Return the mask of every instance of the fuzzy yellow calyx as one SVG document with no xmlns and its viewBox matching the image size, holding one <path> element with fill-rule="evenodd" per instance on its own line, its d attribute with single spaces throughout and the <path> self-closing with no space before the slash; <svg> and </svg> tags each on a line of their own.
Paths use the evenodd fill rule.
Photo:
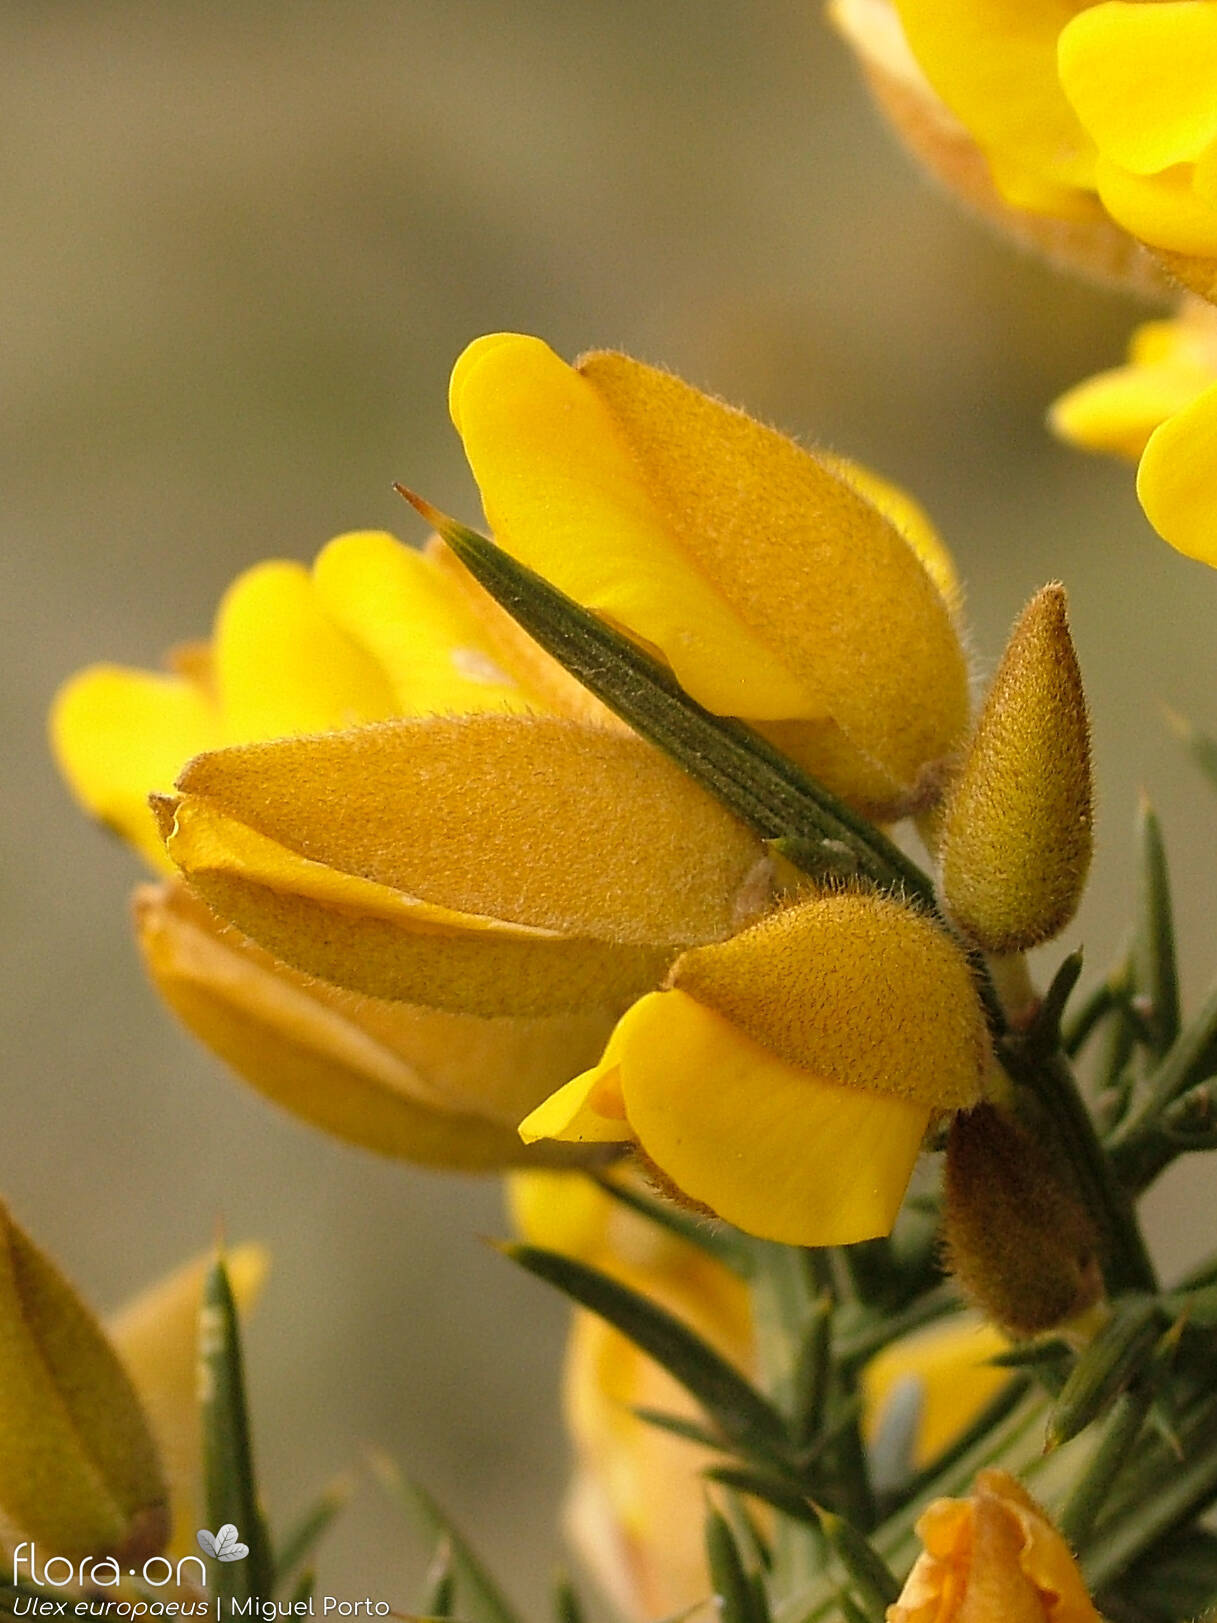
<svg viewBox="0 0 1217 1623">
<path fill-rule="evenodd" d="M 890 1230 L 931 1115 L 975 1103 L 988 1050 L 985 1024 L 967 964 L 956 946 L 936 927 L 895 902 L 874 895 L 845 892 L 814 897 L 772 915 L 729 941 L 682 955 L 666 989 L 643 998 L 621 1019 L 598 1067 L 569 1083 L 521 1124 L 522 1137 L 635 1144 L 679 1193 L 750 1232 L 796 1244 L 848 1243 Z"/>
<path fill-rule="evenodd" d="M 143 1559 L 161 1549 L 168 1530 L 167 1490 L 156 1446 L 132 1384 L 97 1322 L 56 1269 L 0 1206 L 0 1510 L 22 1533 L 72 1561 L 86 1556 Z"/>
<path fill-rule="evenodd" d="M 940 855 L 944 901 L 957 926 L 984 950 L 997 954 L 1020 951 L 1055 936 L 1072 918 L 1082 895 L 1092 850 L 1092 795 L 1087 711 L 1076 656 L 1069 633 L 1064 588 L 1050 584 L 1033 597 L 1014 628 L 958 775 L 949 791 L 942 818 Z"/>
<path fill-rule="evenodd" d="M 760 843 L 690 779 L 635 737 L 544 717 L 483 716 L 418 720 L 220 752 L 191 762 L 162 815 L 169 855 L 214 910 L 288 964 L 357 991 L 429 1007 L 489 1015 L 533 1015 L 612 1007 L 654 984 L 682 948 L 724 936 L 765 903 L 767 866 Z"/>
</svg>

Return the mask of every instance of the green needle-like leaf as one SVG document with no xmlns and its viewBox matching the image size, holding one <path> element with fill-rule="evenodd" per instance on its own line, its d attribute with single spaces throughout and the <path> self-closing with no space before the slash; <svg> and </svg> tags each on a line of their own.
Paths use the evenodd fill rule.
<svg viewBox="0 0 1217 1623">
<path fill-rule="evenodd" d="M 450 1618 L 453 1614 L 455 1594 L 455 1579 L 451 1539 L 445 1536 L 438 1544 L 424 1579 L 420 1611 L 423 1616 L 437 1618 Z"/>
<path fill-rule="evenodd" d="M 1166 855 L 1159 820 L 1147 799 L 1142 796 L 1138 818 L 1138 842 L 1140 854 L 1138 877 L 1137 918 L 1132 947 L 1133 981 L 1154 1054 L 1165 1054 L 1178 1035 L 1180 1024 L 1179 993 L 1171 897 Z"/>
<path fill-rule="evenodd" d="M 585 1623 L 585 1614 L 581 1601 L 568 1573 L 561 1569 L 555 1575 L 552 1591 L 552 1602 L 554 1623 Z"/>
<path fill-rule="evenodd" d="M 225 1600 L 269 1597 L 273 1593 L 274 1577 L 270 1544 L 262 1514 L 253 1459 L 251 1433 L 247 1407 L 238 1316 L 224 1257 L 218 1253 L 203 1282 L 199 1325 L 199 1381 L 206 1512 L 212 1533 L 229 1524 L 236 1527 L 239 1540 L 249 1548 L 246 1559 L 213 1562 L 215 1590 Z"/>
<path fill-rule="evenodd" d="M 707 1510 L 704 1531 L 708 1566 L 723 1623 L 769 1623 L 769 1612 L 761 1591 L 755 1586 L 745 1566 L 729 1524 L 719 1511 L 711 1507 Z"/>
<path fill-rule="evenodd" d="M 643 1406 L 635 1406 L 630 1411 L 645 1423 L 700 1446 L 724 1452 L 728 1446 L 722 1436 L 717 1434 L 703 1424 L 685 1417 Z"/>
<path fill-rule="evenodd" d="M 1047 1429 L 1048 1446 L 1056 1446 L 1067 1442 L 1101 1414 L 1115 1397 L 1150 1360 L 1162 1333 L 1161 1302 L 1151 1297 L 1133 1297 L 1117 1303 L 1110 1320 L 1079 1357 L 1054 1405 Z"/>
<path fill-rule="evenodd" d="M 461 1616 L 470 1618 L 470 1623 L 519 1623 L 516 1614 L 467 1541 L 432 1496 L 418 1484 L 403 1477 L 394 1462 L 381 1454 L 372 1456 L 372 1466 L 383 1486 L 401 1506 L 429 1544 L 437 1546 L 447 1543 L 454 1582 L 461 1598 Z"/>
<path fill-rule="evenodd" d="M 789 1453 L 786 1427 L 779 1413 L 741 1374 L 696 1333 L 665 1309 L 591 1266 L 562 1255 L 527 1245 L 508 1243 L 499 1248 L 533 1275 L 551 1284 L 616 1327 L 665 1369 L 689 1391 L 730 1444 L 744 1453 L 785 1461 Z"/>
<path fill-rule="evenodd" d="M 878 887 L 903 893 L 933 913 L 935 904 L 932 882 L 897 846 L 743 723 L 712 714 L 686 695 L 666 667 L 487 539 L 442 513 L 400 485 L 397 490 L 431 523 L 477 580 L 549 654 L 637 732 L 668 754 L 766 840 L 788 840 L 792 860 L 816 874 L 832 871 L 865 876 Z"/>
<path fill-rule="evenodd" d="M 866 1613 L 878 1623 L 883 1623 L 887 1607 L 896 1600 L 900 1592 L 900 1583 L 886 1563 L 863 1534 L 847 1520 L 821 1507 L 815 1507 L 821 1529 L 829 1545 L 845 1570 L 856 1595 Z"/>
</svg>

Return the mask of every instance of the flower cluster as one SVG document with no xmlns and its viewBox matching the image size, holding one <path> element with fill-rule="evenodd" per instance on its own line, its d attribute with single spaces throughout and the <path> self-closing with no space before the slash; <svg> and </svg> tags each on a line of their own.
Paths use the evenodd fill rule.
<svg viewBox="0 0 1217 1623">
<path fill-rule="evenodd" d="M 1012 1334 L 1073 1321 L 1103 1296 L 1099 1236 L 1050 1153 L 1035 1162 L 1043 1223 L 1026 1216 L 1025 1131 L 1001 1042 L 1035 1014 L 1021 955 L 1069 924 L 1090 864 L 1091 797 L 1087 714 L 1061 586 L 1045 586 L 1024 609 L 980 707 L 972 708 L 959 589 L 948 552 L 912 499 L 856 464 L 802 446 L 664 372 L 608 352 L 569 365 L 538 339 L 502 333 L 473 343 L 453 370 L 451 405 L 495 539 L 490 543 L 433 513 L 438 531 L 420 552 L 380 532 L 338 536 L 312 564 L 263 563 L 229 588 L 208 641 L 175 650 L 164 673 L 94 666 L 63 687 L 51 726 L 63 772 L 86 808 L 134 844 L 160 877 L 136 892 L 136 933 L 151 980 L 187 1026 L 256 1088 L 316 1126 L 369 1149 L 458 1170 L 544 1167 L 515 1175 L 516 1218 L 544 1268 L 581 1267 L 582 1289 L 659 1317 L 656 1342 L 583 1311 L 573 1333 L 566 1402 L 579 1462 L 570 1518 L 578 1542 L 632 1615 L 690 1604 L 706 1581 L 695 1472 L 718 1448 L 658 1352 L 673 1334 L 692 1360 L 722 1358 L 727 1385 L 755 1378 L 766 1336 L 748 1280 L 769 1246 L 838 1247 L 889 1235 L 922 1149 L 947 1147 L 948 1240 L 964 1290 Z M 1004 1338 L 968 1327 L 906 1356 L 868 1329 L 878 1359 L 865 1384 L 878 1448 L 909 1429 L 892 1389 L 912 1376 L 919 1417 L 902 1446 L 932 1454 L 1005 1379 L 975 1365 Z M 686 1226 L 711 1219 L 763 1249 L 729 1267 Z M 860 1424 L 841 1373 L 818 1415 L 833 1437 Z M 936 876 L 918 870 L 885 831 L 914 819 Z M 768 1437 L 779 1475 L 810 1483 L 796 1444 Z M 665 1220 L 621 1210 L 658 1194 Z M 623 1162 L 608 1193 L 584 1175 Z M 936 1274 L 931 1237 L 909 1277 Z M 831 1472 L 849 1472 L 847 1447 L 831 1443 Z M 668 1434 L 626 1408 L 669 1416 Z"/>
<path fill-rule="evenodd" d="M 1174 317 L 1139 329 L 1126 366 L 1068 392 L 1050 413 L 1055 431 L 1078 445 L 1141 459 L 1137 489 L 1147 516 L 1164 539 L 1188 555 L 1213 564 L 1215 499 L 1208 473 L 1217 426 L 1217 370 L 1212 307 L 1217 295 L 1217 11 L 1209 0 L 1119 0 L 1063 5 L 1037 0 L 1016 7 L 985 0 L 832 0 L 830 15 L 858 52 L 878 99 L 911 150 L 960 197 L 1012 235 L 1065 266 L 1162 298 L 1178 282 L 1187 290 Z"/>
</svg>

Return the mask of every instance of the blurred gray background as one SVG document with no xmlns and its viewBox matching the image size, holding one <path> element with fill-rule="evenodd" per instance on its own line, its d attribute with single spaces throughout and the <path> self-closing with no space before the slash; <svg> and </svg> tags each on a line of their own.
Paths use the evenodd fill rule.
<svg viewBox="0 0 1217 1623">
<path fill-rule="evenodd" d="M 232 1238 L 261 1237 L 274 1249 L 274 1274 L 251 1336 L 251 1378 L 267 1493 L 280 1522 L 371 1441 L 386 1447 L 451 1505 L 525 1601 L 538 1599 L 559 1546 L 553 1520 L 566 1462 L 554 1411 L 563 1311 L 478 1241 L 502 1228 L 496 1188 L 419 1173 L 328 1143 L 236 1086 L 172 1024 L 143 983 L 124 918 L 136 860 L 77 815 L 48 762 L 42 718 L 57 681 L 99 656 L 151 665 L 166 645 L 207 631 L 216 598 L 233 573 L 265 555 L 310 557 L 333 532 L 365 525 L 420 533 L 389 487 L 402 478 L 470 521 L 479 513 L 444 403 L 449 365 L 471 336 L 505 327 L 540 333 L 565 355 L 607 344 L 668 366 L 785 428 L 864 460 L 906 484 L 935 514 L 967 580 L 978 666 L 989 668 L 1022 601 L 1046 578 L 1065 578 L 1094 711 L 1101 791 L 1098 862 L 1084 917 L 1067 935 L 1105 969 L 1130 902 L 1130 824 L 1138 784 L 1160 804 L 1175 861 L 1190 999 L 1212 974 L 1216 801 L 1183 761 L 1161 722 L 1164 700 L 1217 729 L 1212 630 L 1217 578 L 1156 541 L 1136 507 L 1129 468 L 1086 461 L 1047 439 L 1041 411 L 1060 388 L 1118 356 L 1137 307 L 1071 284 L 990 240 L 914 174 L 878 124 L 847 55 L 810 5 L 787 0 L 419 0 L 278 4 L 6 4 L 0 7 L 0 207 L 3 211 L 3 700 L 7 747 L 3 902 L 9 955 L 0 1192 L 96 1304 L 106 1307 L 204 1245 L 221 1215 Z M 321 1589 L 413 1605 L 422 1557 L 393 1510 L 367 1487 L 327 1547 Z M 1213 1203 L 1194 1173 L 1153 1197 L 1161 1253 L 1173 1263 L 1202 1249 Z"/>
</svg>

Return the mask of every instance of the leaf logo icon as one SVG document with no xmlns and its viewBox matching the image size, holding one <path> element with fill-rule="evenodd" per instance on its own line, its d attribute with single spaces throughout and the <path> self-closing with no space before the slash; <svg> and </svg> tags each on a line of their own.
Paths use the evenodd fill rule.
<svg viewBox="0 0 1217 1623">
<path fill-rule="evenodd" d="M 217 1533 L 213 1534 L 207 1529 L 200 1529 L 196 1534 L 197 1543 L 204 1553 L 221 1562 L 231 1562 L 243 1560 L 249 1553 L 249 1547 L 240 1541 L 238 1531 L 234 1524 L 228 1523 L 221 1526 Z"/>
</svg>

